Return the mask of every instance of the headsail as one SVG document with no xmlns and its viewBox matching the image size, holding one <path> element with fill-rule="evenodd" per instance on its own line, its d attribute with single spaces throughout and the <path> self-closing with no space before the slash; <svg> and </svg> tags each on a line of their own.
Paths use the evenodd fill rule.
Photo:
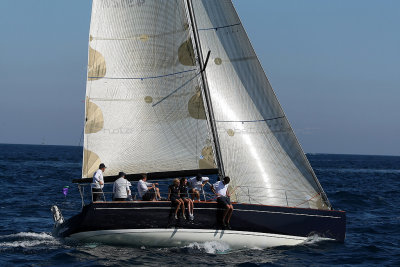
<svg viewBox="0 0 400 267">
<path fill-rule="evenodd" d="M 200 0 L 192 1 L 203 54 L 211 50 L 211 59 L 206 71 L 211 97 L 222 157 L 226 175 L 231 177 L 233 187 L 238 187 L 233 197 L 239 202 L 265 204 L 283 206 L 294 206 L 329 209 L 330 205 L 310 165 L 301 148 L 265 74 L 260 64 L 237 14 L 230 0 Z"/>
<path fill-rule="evenodd" d="M 215 168 L 213 153 L 199 85 L 199 68 L 196 63 L 186 13 L 184 2 L 180 0 L 157 1 L 159 0 L 131 1 L 94 0 L 90 30 L 88 76 L 86 92 L 86 112 L 82 177 L 91 177 L 101 161 L 108 166 L 106 175 L 115 175 L 122 170 L 127 173 L 156 172 Z"/>
</svg>

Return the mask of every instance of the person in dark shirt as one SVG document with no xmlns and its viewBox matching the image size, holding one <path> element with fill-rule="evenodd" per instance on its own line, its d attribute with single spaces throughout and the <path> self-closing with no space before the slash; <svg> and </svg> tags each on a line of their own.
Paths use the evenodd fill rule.
<svg viewBox="0 0 400 267">
<path fill-rule="evenodd" d="M 180 179 L 180 196 L 183 201 L 187 206 L 188 208 L 190 221 L 194 219 L 193 210 L 194 206 L 193 201 L 189 196 L 188 192 L 187 179 L 188 178 L 184 177 Z"/>
<path fill-rule="evenodd" d="M 180 197 L 180 191 L 179 189 L 180 183 L 179 179 L 175 178 L 173 182 L 168 188 L 168 200 L 172 201 L 171 202 L 171 203 L 176 205 L 175 214 L 175 219 L 178 219 L 177 213 L 178 215 L 178 210 L 181 209 L 182 211 L 182 216 L 185 220 L 186 218 L 184 213 L 185 211 L 184 202 Z"/>
</svg>

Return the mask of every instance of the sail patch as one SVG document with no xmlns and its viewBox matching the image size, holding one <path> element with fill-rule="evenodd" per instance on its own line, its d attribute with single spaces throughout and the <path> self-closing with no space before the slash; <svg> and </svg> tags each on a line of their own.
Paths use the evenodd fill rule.
<svg viewBox="0 0 400 267">
<path fill-rule="evenodd" d="M 192 97 L 191 98 L 188 103 L 188 111 L 191 117 L 195 119 L 204 120 L 206 120 L 206 115 L 203 100 L 201 93 L 200 88 L 198 88 L 196 94 Z"/>
<path fill-rule="evenodd" d="M 199 160 L 199 169 L 205 169 L 216 168 L 214 157 L 213 150 L 211 146 L 207 146 L 202 149 L 201 156 Z"/>
<path fill-rule="evenodd" d="M 88 134 L 95 133 L 103 129 L 104 124 L 104 120 L 103 115 L 101 110 L 97 105 L 92 102 L 91 103 L 87 97 L 86 104 L 86 117 L 85 130 L 85 134 Z"/>
<path fill-rule="evenodd" d="M 101 161 L 98 155 L 90 150 L 84 149 L 83 161 L 82 176 L 82 177 L 86 178 L 87 177 L 92 177 L 93 173 L 97 170 Z"/>
<path fill-rule="evenodd" d="M 97 80 L 104 77 L 106 74 L 106 65 L 105 60 L 102 54 L 97 51 L 93 49 L 89 46 L 89 52 L 88 73 L 88 80 L 90 81 Z"/>
<path fill-rule="evenodd" d="M 149 104 L 153 102 L 153 98 L 150 96 L 146 96 L 144 99 L 145 102 Z"/>
<path fill-rule="evenodd" d="M 195 59 L 193 45 L 191 39 L 190 39 L 181 44 L 181 45 L 178 50 L 178 55 L 179 61 L 182 65 L 189 66 L 195 66 Z"/>
<path fill-rule="evenodd" d="M 149 37 L 147 34 L 143 34 L 141 35 L 140 35 L 139 39 L 144 42 L 148 41 Z"/>
</svg>

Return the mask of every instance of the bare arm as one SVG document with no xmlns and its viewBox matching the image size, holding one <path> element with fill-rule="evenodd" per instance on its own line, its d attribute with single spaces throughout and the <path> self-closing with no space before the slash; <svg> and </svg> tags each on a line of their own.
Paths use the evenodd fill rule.
<svg viewBox="0 0 400 267">
<path fill-rule="evenodd" d="M 218 195 L 215 190 L 214 186 L 210 184 L 211 191 L 215 194 Z"/>
</svg>

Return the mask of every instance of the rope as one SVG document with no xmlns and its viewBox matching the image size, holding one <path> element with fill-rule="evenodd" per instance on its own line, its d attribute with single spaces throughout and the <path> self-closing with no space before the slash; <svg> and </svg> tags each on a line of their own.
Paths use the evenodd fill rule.
<svg viewBox="0 0 400 267">
<path fill-rule="evenodd" d="M 305 203 L 313 199 L 322 193 L 317 193 L 316 195 L 309 199 L 293 207 L 297 207 L 300 206 Z"/>
</svg>

